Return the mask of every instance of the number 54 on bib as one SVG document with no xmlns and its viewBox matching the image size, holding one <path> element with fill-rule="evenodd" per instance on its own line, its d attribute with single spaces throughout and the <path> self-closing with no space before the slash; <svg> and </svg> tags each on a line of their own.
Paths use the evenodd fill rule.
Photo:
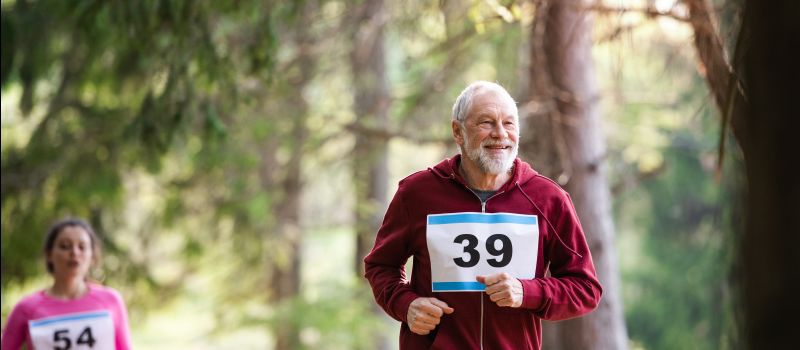
<svg viewBox="0 0 800 350">
<path fill-rule="evenodd" d="M 432 214 L 427 217 L 426 239 L 431 263 L 432 291 L 436 292 L 451 291 L 484 291 L 486 286 L 476 281 L 476 276 L 506 272 L 516 278 L 527 279 L 534 279 L 538 253 L 538 241 L 539 233 L 537 216 L 505 213 L 468 213 Z"/>
</svg>

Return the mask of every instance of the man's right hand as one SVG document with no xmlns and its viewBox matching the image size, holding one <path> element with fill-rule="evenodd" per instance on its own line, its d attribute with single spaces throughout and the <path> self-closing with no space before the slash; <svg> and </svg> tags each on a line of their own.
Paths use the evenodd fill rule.
<svg viewBox="0 0 800 350">
<path fill-rule="evenodd" d="M 454 312 L 454 309 L 450 307 L 444 302 L 435 298 L 429 298 L 421 297 L 413 300 L 409 307 L 407 317 L 407 322 L 411 331 L 420 335 L 426 335 L 438 325 L 443 314 L 450 314 Z"/>
</svg>

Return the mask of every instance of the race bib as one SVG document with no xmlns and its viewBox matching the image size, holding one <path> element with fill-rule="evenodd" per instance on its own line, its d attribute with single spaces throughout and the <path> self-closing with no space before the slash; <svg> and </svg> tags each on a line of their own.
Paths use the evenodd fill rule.
<svg viewBox="0 0 800 350">
<path fill-rule="evenodd" d="M 80 313 L 66 314 L 29 321 L 29 329 L 34 349 L 70 350 L 74 349 L 115 350 L 115 337 L 113 321 L 109 311 L 94 311 Z"/>
<path fill-rule="evenodd" d="M 537 216 L 505 213 L 469 213 L 459 213 L 428 215 L 426 236 L 431 265 L 432 291 L 436 292 L 451 291 L 485 291 L 485 285 L 476 281 L 476 276 L 506 272 L 516 278 L 529 279 L 534 278 L 538 252 L 538 239 L 539 233 Z"/>
</svg>

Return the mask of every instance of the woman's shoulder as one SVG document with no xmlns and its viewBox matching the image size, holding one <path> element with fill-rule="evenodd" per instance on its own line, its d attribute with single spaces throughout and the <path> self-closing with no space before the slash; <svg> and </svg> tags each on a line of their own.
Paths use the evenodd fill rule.
<svg viewBox="0 0 800 350">
<path fill-rule="evenodd" d="M 38 290 L 24 296 L 14 305 L 12 313 L 19 315 L 29 315 L 34 308 L 42 303 L 44 299 L 44 290 Z"/>
<path fill-rule="evenodd" d="M 97 283 L 93 282 L 89 282 L 88 285 L 92 293 L 100 296 L 117 298 L 121 298 L 121 294 L 115 289 L 111 287 Z"/>
<path fill-rule="evenodd" d="M 44 289 L 39 289 L 22 297 L 17 303 L 17 307 L 29 307 L 40 304 L 45 297 Z"/>
</svg>

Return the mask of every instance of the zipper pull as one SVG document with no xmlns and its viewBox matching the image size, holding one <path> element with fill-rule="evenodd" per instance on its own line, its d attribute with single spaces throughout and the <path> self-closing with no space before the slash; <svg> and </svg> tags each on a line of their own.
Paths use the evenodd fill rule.
<svg viewBox="0 0 800 350">
<path fill-rule="evenodd" d="M 482 213 L 485 213 L 486 211 L 486 201 L 482 201 L 481 203 Z"/>
</svg>

